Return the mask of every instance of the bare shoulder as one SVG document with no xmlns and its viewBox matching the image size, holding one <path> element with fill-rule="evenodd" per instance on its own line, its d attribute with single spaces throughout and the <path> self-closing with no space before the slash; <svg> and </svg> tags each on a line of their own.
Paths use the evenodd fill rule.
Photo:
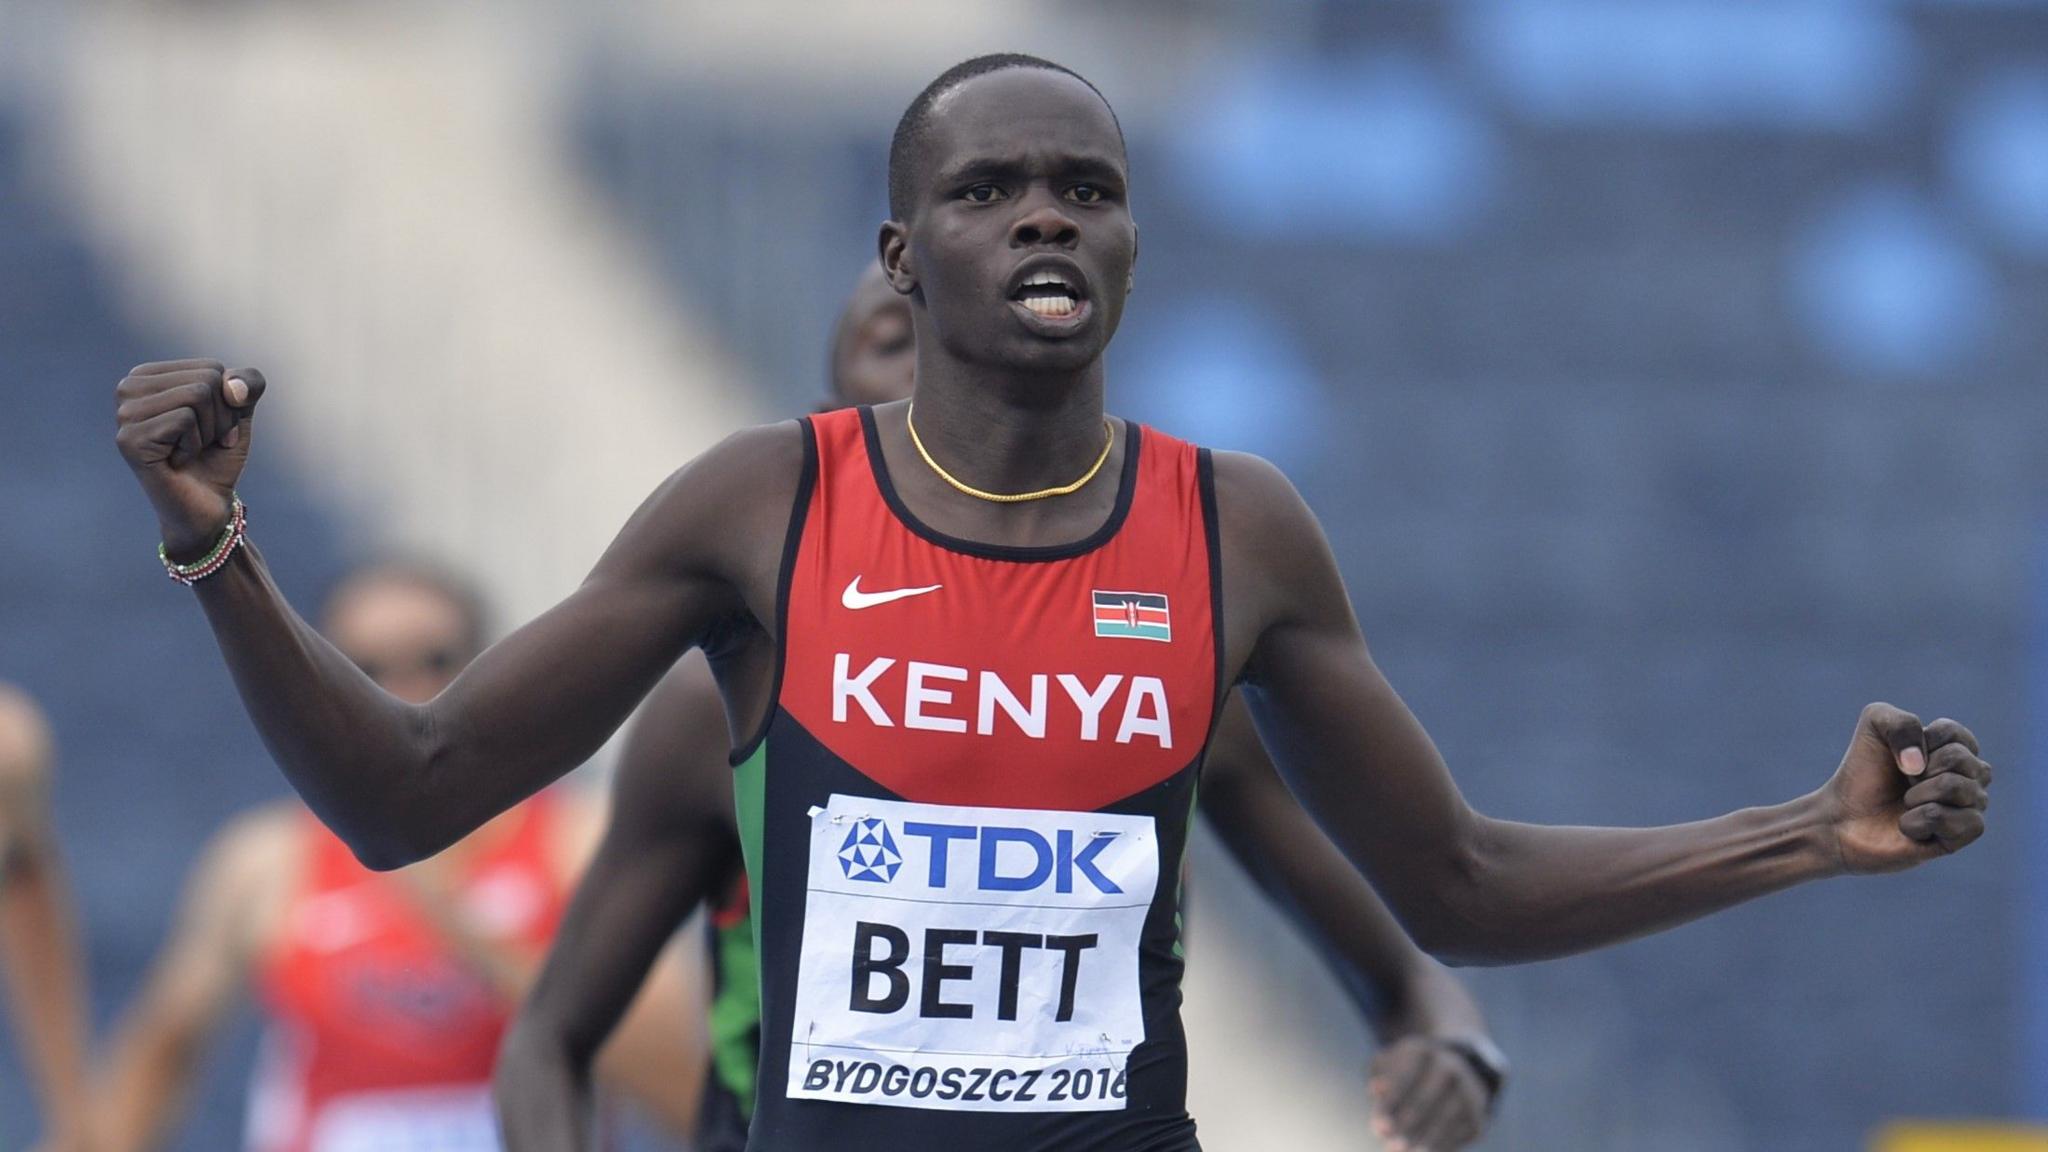
<svg viewBox="0 0 2048 1152">
<path fill-rule="evenodd" d="M 1226 542 L 1278 543 L 1307 534 L 1320 537 L 1319 525 L 1295 486 L 1275 464 L 1254 454 L 1221 450 L 1212 452 L 1219 519 Z"/>
<path fill-rule="evenodd" d="M 691 481 L 723 495 L 754 500 L 793 495 L 801 477 L 806 454 L 802 422 L 790 420 L 745 428 L 732 434 L 675 473 L 675 478 L 689 477 Z"/>
<path fill-rule="evenodd" d="M 1261 627 L 1313 601 L 1342 595 L 1341 582 L 1335 580 L 1334 562 L 1320 524 L 1292 482 L 1272 462 L 1248 453 L 1217 451 L 1213 459 L 1224 580 L 1235 625 Z"/>
<path fill-rule="evenodd" d="M 778 544 L 803 476 L 806 457 L 805 438 L 799 422 L 789 421 L 739 430 L 671 474 L 636 513 L 622 538 L 643 540 L 689 568 L 732 556 L 723 548 L 736 545 L 743 554 L 765 540 Z M 686 542 L 710 547 L 681 547 Z"/>
<path fill-rule="evenodd" d="M 41 710 L 26 693 L 5 683 L 0 683 L 0 805 L 4 805 L 6 794 L 41 788 L 46 779 L 54 747 L 49 725 Z"/>
<path fill-rule="evenodd" d="M 207 843 L 192 881 L 195 898 L 256 915 L 274 909 L 291 890 L 300 874 L 309 822 L 295 802 L 278 802 L 240 813 L 224 824 Z"/>
<path fill-rule="evenodd" d="M 771 613 L 784 540 L 804 471 L 806 454 L 803 430 L 794 421 L 738 431 L 670 475 L 633 513 L 578 591 L 592 593 L 620 618 L 638 622 L 670 620 L 683 629 L 676 639 L 702 639 L 702 630 L 722 618 Z"/>
</svg>

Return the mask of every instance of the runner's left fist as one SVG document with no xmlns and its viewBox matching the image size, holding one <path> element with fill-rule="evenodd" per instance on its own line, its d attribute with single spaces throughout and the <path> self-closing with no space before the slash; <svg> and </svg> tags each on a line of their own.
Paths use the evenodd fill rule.
<svg viewBox="0 0 2048 1152">
<path fill-rule="evenodd" d="M 1943 718 L 1923 726 L 1918 717 L 1887 704 L 1875 703 L 1864 708 L 1841 765 L 1822 791 L 1844 870 L 1854 873 L 1897 871 L 1962 849 L 1983 835 L 1993 767 L 1979 756 L 1978 739 L 1957 721 Z"/>
<path fill-rule="evenodd" d="M 1375 1055 L 1370 1068 L 1370 1086 L 1373 1102 L 1373 1127 L 1388 1152 L 1457 1152 L 1479 1138 L 1486 1126 L 1490 1106 L 1489 1091 L 1468 1060 L 1453 1047 L 1424 1036 L 1410 1036 L 1384 1047 Z"/>
</svg>

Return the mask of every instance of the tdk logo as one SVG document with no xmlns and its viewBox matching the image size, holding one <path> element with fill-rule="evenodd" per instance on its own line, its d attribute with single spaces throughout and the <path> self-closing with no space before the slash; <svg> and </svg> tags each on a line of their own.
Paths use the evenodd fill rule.
<svg viewBox="0 0 2048 1152">
<path fill-rule="evenodd" d="M 1109 829 L 1086 835 L 1067 828 L 1056 829 L 1051 837 L 1030 828 L 994 825 L 967 825 L 909 821 L 901 827 L 906 838 L 924 839 L 929 845 L 929 866 L 926 881 L 930 888 L 943 890 L 967 879 L 963 873 L 970 868 L 974 885 L 981 891 L 1022 892 L 1038 890 L 1049 884 L 1060 894 L 1075 893 L 1077 880 L 1104 894 L 1121 894 L 1124 890 L 1101 871 L 1094 861 L 1117 835 Z M 955 869 L 956 847 L 958 852 L 963 869 Z M 882 843 L 893 848 L 882 829 Z M 888 877 L 896 873 L 892 864 Z"/>
<path fill-rule="evenodd" d="M 838 855 L 844 873 L 847 879 L 884 883 L 894 880 L 902 864 L 902 857 L 885 821 L 879 818 L 860 818 L 855 820 Z"/>
</svg>

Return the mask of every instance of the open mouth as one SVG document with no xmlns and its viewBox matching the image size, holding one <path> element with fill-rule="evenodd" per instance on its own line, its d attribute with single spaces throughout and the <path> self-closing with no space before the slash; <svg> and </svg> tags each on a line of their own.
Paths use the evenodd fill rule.
<svg viewBox="0 0 2048 1152">
<path fill-rule="evenodd" d="M 1049 319 L 1066 319 L 1076 314 L 1082 307 L 1083 299 L 1079 291 L 1067 278 L 1057 271 L 1047 270 L 1030 275 L 1011 298 L 1037 316 Z"/>
</svg>

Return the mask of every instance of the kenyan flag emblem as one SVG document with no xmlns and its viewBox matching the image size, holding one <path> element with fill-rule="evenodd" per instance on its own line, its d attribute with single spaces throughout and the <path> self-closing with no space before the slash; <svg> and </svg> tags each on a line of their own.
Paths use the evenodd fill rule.
<svg viewBox="0 0 2048 1152">
<path fill-rule="evenodd" d="M 1171 631 L 1168 598 L 1165 594 L 1153 593 L 1094 590 L 1092 594 L 1094 633 L 1096 637 L 1145 639 L 1171 642 Z"/>
</svg>

